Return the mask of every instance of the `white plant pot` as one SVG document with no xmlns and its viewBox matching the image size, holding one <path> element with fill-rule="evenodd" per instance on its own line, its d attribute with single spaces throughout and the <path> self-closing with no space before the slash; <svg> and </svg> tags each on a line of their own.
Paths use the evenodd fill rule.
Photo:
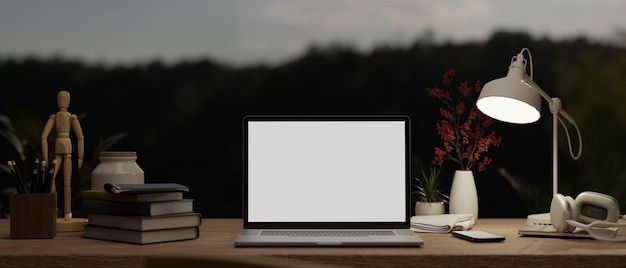
<svg viewBox="0 0 626 268">
<path fill-rule="evenodd" d="M 444 214 L 445 212 L 445 206 L 443 202 L 425 202 L 417 201 L 415 205 L 415 215 L 435 215 Z"/>
</svg>

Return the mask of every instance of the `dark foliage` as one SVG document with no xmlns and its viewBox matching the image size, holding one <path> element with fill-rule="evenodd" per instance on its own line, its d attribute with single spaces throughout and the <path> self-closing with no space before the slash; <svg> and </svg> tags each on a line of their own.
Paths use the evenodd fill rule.
<svg viewBox="0 0 626 268">
<path fill-rule="evenodd" d="M 136 151 L 148 182 L 176 181 L 191 187 L 190 197 L 196 199 L 196 210 L 208 217 L 241 217 L 241 118 L 247 114 L 409 114 L 413 121 L 413 171 L 430 162 L 437 139 L 435 125 L 438 119 L 437 104 L 425 94 L 425 89 L 439 84 L 445 69 L 457 69 L 457 79 L 484 82 L 506 75 L 509 59 L 526 46 L 534 53 L 535 81 L 552 95 L 565 94 L 574 99 L 575 93 L 557 92 L 557 79 L 566 79 L 556 66 L 579 66 L 584 64 L 582 55 L 595 55 L 601 58 L 613 58 L 626 53 L 624 49 L 594 44 L 582 39 L 560 41 L 536 40 L 526 34 L 498 32 L 484 43 L 444 44 L 436 45 L 418 41 L 409 48 L 380 47 L 365 54 L 344 46 L 313 47 L 299 58 L 278 66 L 256 65 L 236 68 L 204 59 L 167 65 L 157 62 L 125 66 L 88 65 L 78 61 L 62 59 L 0 59 L 0 113 L 5 114 L 12 107 L 23 107 L 31 110 L 43 120 L 56 111 L 56 92 L 67 89 L 72 95 L 70 112 L 80 114 L 88 148 L 93 148 L 99 139 L 121 132 L 130 134 L 113 148 Z M 551 173 L 550 151 L 551 121 L 549 113 L 545 107 L 540 122 L 529 126 L 496 125 L 497 130 L 503 137 L 502 147 L 493 152 L 494 163 L 486 173 L 477 174 L 481 217 L 522 217 L 536 208 L 516 192 L 499 171 L 503 169 L 534 184 L 549 185 Z M 580 167 L 568 158 L 562 156 L 565 177 Z M 7 145 L 0 141 L 0 160 L 16 158 Z M 10 180 L 0 176 L 0 187 L 6 187 Z M 452 169 L 442 172 L 442 178 L 451 178 Z M 550 188 L 538 188 L 549 197 Z M 575 108 L 564 99 L 567 111 Z M 581 163 L 591 163 L 588 158 Z"/>
</svg>

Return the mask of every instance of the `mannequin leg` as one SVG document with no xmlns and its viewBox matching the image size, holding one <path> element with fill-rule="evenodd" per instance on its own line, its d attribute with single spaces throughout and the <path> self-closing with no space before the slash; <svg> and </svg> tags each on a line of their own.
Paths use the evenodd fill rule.
<svg viewBox="0 0 626 268">
<path fill-rule="evenodd" d="M 63 161 L 63 171 L 64 193 L 64 218 L 66 221 L 72 219 L 71 208 L 71 200 L 72 202 L 71 193 L 71 181 L 72 167 L 71 154 L 66 154 Z"/>
<path fill-rule="evenodd" d="M 52 180 L 51 193 L 53 193 L 57 192 L 55 180 L 59 169 L 60 171 L 61 167 L 59 163 L 62 163 L 62 155 L 55 155 L 55 157 L 52 163 L 55 163 Z"/>
<path fill-rule="evenodd" d="M 64 159 L 58 162 L 56 167 L 59 168 L 62 163 L 63 175 L 63 188 L 64 196 L 63 200 L 64 208 L 64 218 L 57 218 L 57 232 L 69 232 L 82 231 L 84 230 L 84 226 L 87 222 L 87 219 L 77 218 L 73 218 L 71 211 L 72 198 L 71 189 L 71 183 L 72 167 L 71 154 L 63 154 L 56 157 Z"/>
</svg>

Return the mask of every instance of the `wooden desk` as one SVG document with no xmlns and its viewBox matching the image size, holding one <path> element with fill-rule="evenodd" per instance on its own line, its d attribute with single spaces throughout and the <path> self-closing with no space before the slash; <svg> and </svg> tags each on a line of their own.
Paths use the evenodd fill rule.
<svg viewBox="0 0 626 268">
<path fill-rule="evenodd" d="M 55 239 L 27 240 L 9 240 L 9 220 L 3 219 L 0 222 L 0 267 L 68 267 L 141 267 L 150 256 L 176 255 L 181 256 L 225 256 L 236 257 L 275 256 L 300 261 L 313 262 L 323 264 L 339 264 L 347 266 L 373 266 L 378 267 L 409 266 L 434 267 L 462 265 L 466 267 L 483 266 L 513 267 L 518 266 L 606 267 L 626 265 L 626 243 L 614 243 L 585 239 L 570 239 L 519 237 L 516 230 L 525 225 L 525 219 L 479 219 L 473 229 L 486 231 L 506 236 L 506 241 L 499 243 L 474 243 L 455 238 L 448 234 L 436 234 L 420 233 L 426 243 L 420 248 L 380 248 L 376 247 L 352 248 L 329 247 L 323 248 L 285 248 L 281 247 L 269 248 L 236 248 L 232 243 L 242 227 L 242 219 L 203 219 L 200 238 L 195 240 L 147 245 L 137 245 L 81 238 L 82 233 L 59 233 Z"/>
</svg>

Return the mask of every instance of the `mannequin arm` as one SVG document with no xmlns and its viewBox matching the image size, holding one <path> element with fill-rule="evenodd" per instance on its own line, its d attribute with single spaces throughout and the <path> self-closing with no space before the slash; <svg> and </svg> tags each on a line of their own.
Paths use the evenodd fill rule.
<svg viewBox="0 0 626 268">
<path fill-rule="evenodd" d="M 48 137 L 54 125 L 56 115 L 54 113 L 52 116 L 51 114 L 45 126 L 41 136 L 42 157 L 44 162 L 48 163 Z"/>
<path fill-rule="evenodd" d="M 81 168 L 83 162 L 84 154 L 84 137 L 82 129 L 76 114 L 72 114 L 71 117 L 72 127 L 77 137 L 77 144 L 78 164 L 78 168 Z"/>
</svg>

